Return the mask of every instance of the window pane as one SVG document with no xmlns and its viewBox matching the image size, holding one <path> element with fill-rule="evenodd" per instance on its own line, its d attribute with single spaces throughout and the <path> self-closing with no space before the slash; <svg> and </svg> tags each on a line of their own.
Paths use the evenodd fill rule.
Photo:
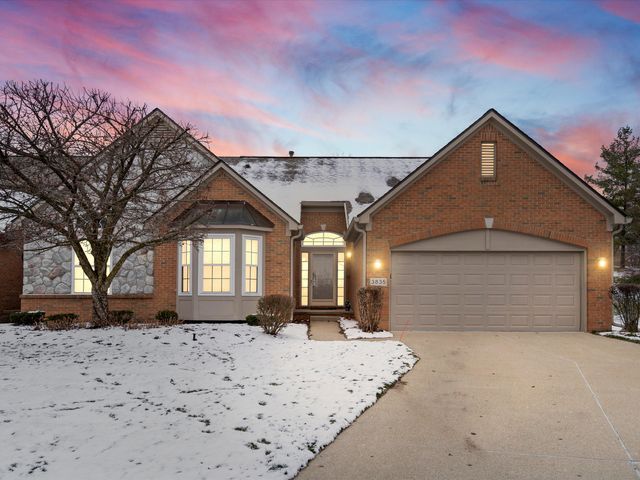
<svg viewBox="0 0 640 480">
<path fill-rule="evenodd" d="M 344 246 L 345 244 L 344 239 L 340 235 L 330 232 L 315 232 L 317 233 L 312 233 L 306 236 L 302 244 L 305 246 Z"/>
<path fill-rule="evenodd" d="M 180 254 L 181 274 L 181 282 L 180 289 L 181 293 L 191 293 L 191 241 L 181 241 L 180 244 L 180 248 L 181 256 Z"/>
<path fill-rule="evenodd" d="M 222 280 L 222 292 L 230 292 L 230 281 L 229 279 L 226 279 Z"/>
<path fill-rule="evenodd" d="M 72 254 L 73 258 L 74 293 L 91 293 L 91 283 L 80 264 L 75 252 Z M 94 259 L 91 253 L 91 248 L 88 241 L 82 241 L 81 244 L 82 249 L 92 267 L 94 263 Z"/>
</svg>

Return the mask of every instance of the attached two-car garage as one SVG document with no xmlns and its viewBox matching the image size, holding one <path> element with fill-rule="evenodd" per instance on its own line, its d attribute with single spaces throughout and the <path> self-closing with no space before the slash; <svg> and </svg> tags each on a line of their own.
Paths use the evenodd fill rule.
<svg viewBox="0 0 640 480">
<path fill-rule="evenodd" d="M 397 330 L 455 330 L 576 331 L 581 329 L 583 285 L 582 248 L 546 239 L 515 233 L 487 229 L 458 233 L 417 242 L 392 249 L 391 300 L 391 328 Z"/>
</svg>

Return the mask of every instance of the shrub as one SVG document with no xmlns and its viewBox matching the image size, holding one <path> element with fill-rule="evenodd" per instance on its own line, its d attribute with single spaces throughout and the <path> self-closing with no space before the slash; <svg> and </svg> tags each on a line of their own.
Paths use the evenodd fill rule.
<svg viewBox="0 0 640 480">
<path fill-rule="evenodd" d="M 174 325 L 182 323 L 179 319 L 177 312 L 170 310 L 162 310 L 156 313 L 155 320 L 161 325 Z"/>
<path fill-rule="evenodd" d="M 363 287 L 358 290 L 359 317 L 358 324 L 360 329 L 364 332 L 370 332 L 370 333 L 378 331 L 381 313 L 383 293 L 381 287 Z"/>
<path fill-rule="evenodd" d="M 617 278 L 616 280 L 616 284 L 640 284 L 640 274 L 633 274 Z"/>
<path fill-rule="evenodd" d="M 105 328 L 113 326 L 112 319 L 111 315 L 108 315 L 106 320 L 92 320 L 90 323 L 90 328 Z"/>
<path fill-rule="evenodd" d="M 45 311 L 28 311 L 26 312 L 15 312 L 9 315 L 9 320 L 16 325 L 22 325 L 35 326 L 41 323 L 44 319 L 45 315 Z"/>
<path fill-rule="evenodd" d="M 253 326 L 257 326 L 259 325 L 259 321 L 257 316 L 253 314 L 251 314 L 246 316 L 246 321 L 248 325 Z"/>
<path fill-rule="evenodd" d="M 60 314 L 56 314 L 46 317 L 44 324 L 45 327 L 50 330 L 67 330 L 75 328 L 79 328 L 80 324 L 78 322 L 78 315 L 74 313 L 62 313 Z"/>
<path fill-rule="evenodd" d="M 257 309 L 257 317 L 260 325 L 265 333 L 276 336 L 280 330 L 290 322 L 294 308 L 294 301 L 292 297 L 283 295 L 267 295 L 259 299 Z"/>
<path fill-rule="evenodd" d="M 638 320 L 640 317 L 640 285 L 630 284 L 617 284 L 610 287 L 610 295 L 616 313 L 621 317 L 623 324 L 623 329 L 630 333 L 636 333 L 638 330 Z"/>
<path fill-rule="evenodd" d="M 110 325 L 124 325 L 129 323 L 133 320 L 134 316 L 133 311 L 129 310 L 114 310 L 109 312 L 110 320 Z"/>
</svg>

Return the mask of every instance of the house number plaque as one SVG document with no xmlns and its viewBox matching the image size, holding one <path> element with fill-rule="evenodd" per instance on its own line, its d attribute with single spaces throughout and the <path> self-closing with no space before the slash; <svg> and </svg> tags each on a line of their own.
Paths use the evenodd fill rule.
<svg viewBox="0 0 640 480">
<path fill-rule="evenodd" d="M 387 278 L 370 278 L 369 281 L 369 285 L 371 286 L 375 286 L 386 287 L 387 285 Z"/>
</svg>

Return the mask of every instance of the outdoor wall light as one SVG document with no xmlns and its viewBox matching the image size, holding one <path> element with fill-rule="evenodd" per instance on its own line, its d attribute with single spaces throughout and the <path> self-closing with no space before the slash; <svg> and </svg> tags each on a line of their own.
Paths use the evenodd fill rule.
<svg viewBox="0 0 640 480">
<path fill-rule="evenodd" d="M 376 270 L 380 270 L 382 266 L 382 264 L 381 260 L 377 259 L 374 262 L 374 269 Z"/>
<path fill-rule="evenodd" d="M 352 257 L 352 253 L 351 251 L 347 251 L 346 254 L 346 258 L 349 259 Z"/>
<path fill-rule="evenodd" d="M 493 217 L 485 217 L 484 220 L 485 226 L 487 229 L 491 229 L 493 227 L 494 219 Z"/>
<path fill-rule="evenodd" d="M 607 267 L 607 260 L 605 257 L 601 257 L 597 259 L 597 264 L 598 268 L 603 269 Z"/>
</svg>

